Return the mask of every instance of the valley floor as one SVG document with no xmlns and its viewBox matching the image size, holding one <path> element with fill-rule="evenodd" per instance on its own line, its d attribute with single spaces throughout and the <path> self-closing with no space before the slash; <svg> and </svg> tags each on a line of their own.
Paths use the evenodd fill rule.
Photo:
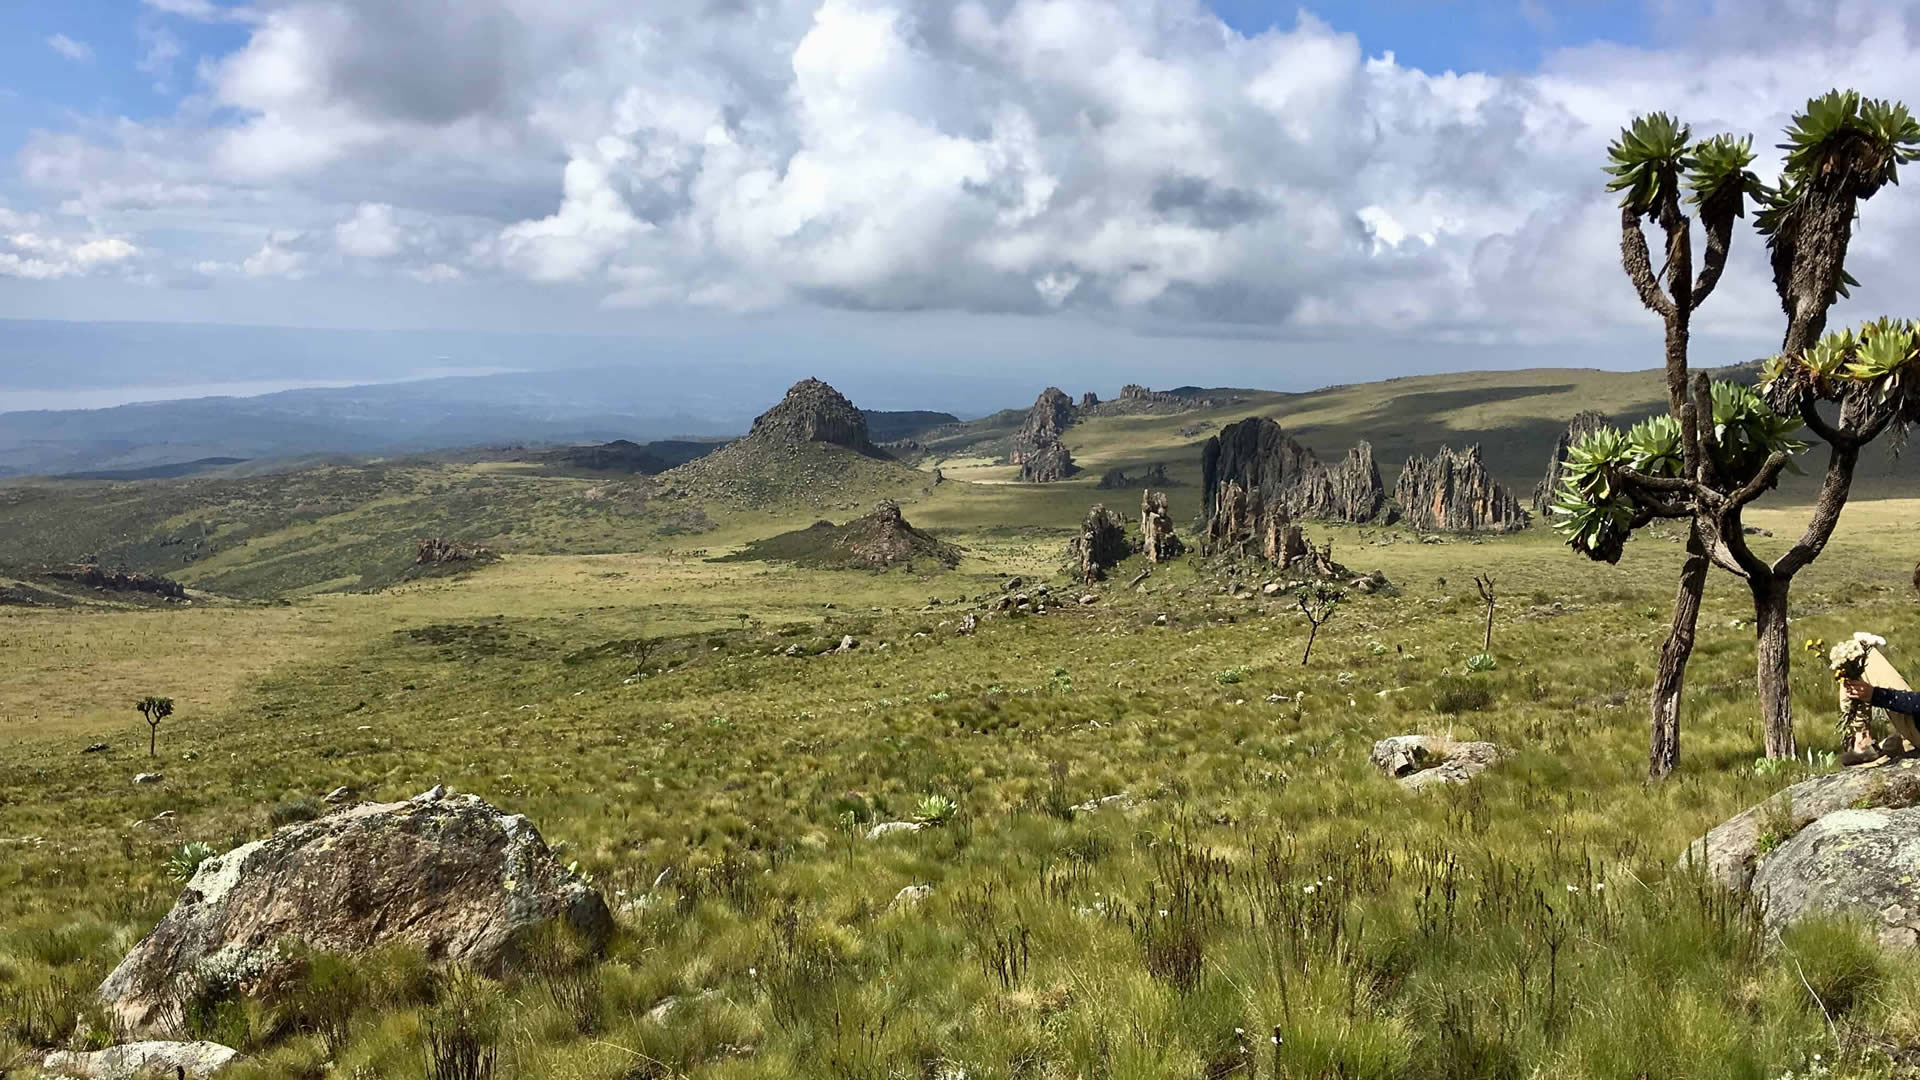
<svg viewBox="0 0 1920 1080">
<path fill-rule="evenodd" d="M 472 574 L 367 593 L 131 611 L 0 609 L 0 1076 L 24 1051 L 93 1030 L 89 991 L 175 900 L 167 858 L 189 840 L 224 848 L 256 837 L 338 785 L 387 801 L 443 784 L 528 816 L 618 907 L 621 932 L 600 963 L 498 985 L 441 980 L 392 955 L 357 962 L 329 1014 L 310 992 L 211 1004 L 199 1032 L 251 1055 L 231 1076 L 420 1076 L 425 1029 L 463 996 L 499 1053 L 497 1074 L 534 1077 L 1659 1077 L 1906 1076 L 1920 1063 L 1920 963 L 1878 953 L 1848 926 L 1806 925 L 1773 940 L 1741 899 L 1674 865 L 1688 841 L 1812 767 L 1759 768 L 1749 606 L 1737 581 L 1715 577 L 1689 681 L 1681 773 L 1646 786 L 1644 696 L 1670 604 L 1679 534 L 1648 532 L 1617 568 L 1585 563 L 1544 530 L 1482 542 L 1375 544 L 1392 529 L 1312 528 L 1350 568 L 1384 570 L 1398 594 L 1351 597 L 1300 664 L 1306 626 L 1286 596 L 1235 600 L 1193 559 L 1158 569 L 1139 590 L 1066 585 L 1057 534 L 947 534 L 970 550 L 959 570 L 931 576 L 808 571 L 671 554 L 512 556 Z M 1829 550 L 1795 585 L 1796 640 L 1871 630 L 1889 637 L 1895 661 L 1920 675 L 1920 610 L 1909 587 L 1920 499 L 1856 504 Z M 1405 793 L 1366 763 L 1374 739 L 1414 731 L 1490 740 L 1515 753 L 1467 786 Z M 1050 582 L 1066 602 L 1037 617 L 992 616 L 962 637 L 961 614 L 1013 574 Z M 1835 696 L 1822 661 L 1801 653 L 1794 685 L 1803 746 L 1830 747 Z M 1484 629 L 1473 574 L 1492 574 L 1500 596 L 1491 671 L 1467 671 Z M 870 841 L 872 823 L 911 817 L 929 795 L 957 804 L 945 825 Z M 170 693 L 180 710 L 160 727 L 156 760 L 132 700 Z M 1785 537 L 1805 510 L 1754 511 L 1748 520 Z M 938 498 L 915 524 L 941 525 Z M 854 651 L 815 655 L 851 634 Z"/>
</svg>

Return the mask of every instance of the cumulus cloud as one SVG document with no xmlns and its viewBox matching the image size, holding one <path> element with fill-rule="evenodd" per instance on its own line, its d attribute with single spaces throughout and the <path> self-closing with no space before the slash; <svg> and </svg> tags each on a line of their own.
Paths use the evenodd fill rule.
<svg viewBox="0 0 1920 1080">
<path fill-rule="evenodd" d="M 341 252 L 351 256 L 376 259 L 394 256 L 402 251 L 402 236 L 391 205 L 367 203 L 358 207 L 352 217 L 336 226 L 334 230 L 335 242 Z"/>
<path fill-rule="evenodd" d="M 56 33 L 47 39 L 48 46 L 55 52 L 69 60 L 82 63 L 90 63 L 94 57 L 93 51 L 89 45 L 69 37 L 63 33 Z"/>
<path fill-rule="evenodd" d="M 170 123 L 35 135 L 20 156 L 24 178 L 78 212 L 170 216 L 218 230 L 263 226 L 278 236 L 228 271 L 277 277 L 351 270 L 437 281 L 501 274 L 598 293 L 608 305 L 746 310 L 800 303 L 852 309 L 1107 313 L 1158 326 L 1249 325 L 1280 336 L 1410 337 L 1472 345 L 1604 341 L 1650 324 L 1617 271 L 1617 214 L 1598 173 L 1609 137 L 1637 111 L 1676 109 L 1706 131 L 1754 131 L 1765 148 L 1798 102 L 1837 83 L 1920 103 L 1920 19 L 1884 3 L 1725 5 L 1701 15 L 1665 14 L 1659 47 L 1594 46 L 1553 54 L 1537 72 L 1436 74 L 1408 67 L 1303 12 L 1291 23 L 1249 36 L 1229 28 L 1198 0 L 660 0 L 641 11 L 617 0 L 475 0 L 453 7 L 416 0 L 277 0 L 248 8 L 200 0 L 144 0 L 158 14 L 245 23 L 245 45 L 200 64 L 201 90 Z M 1854 266 L 1864 302 L 1920 287 L 1902 252 L 1920 213 L 1895 191 L 1869 204 Z M 1758 343 L 1777 333 L 1760 244 L 1748 233 L 1719 297 L 1700 314 L 1699 330 Z"/>
<path fill-rule="evenodd" d="M 41 215 L 21 213 L 0 205 L 0 276 L 40 280 L 73 277 L 124 266 L 141 253 L 127 237 L 94 231 L 76 232 L 65 230 Z"/>
</svg>

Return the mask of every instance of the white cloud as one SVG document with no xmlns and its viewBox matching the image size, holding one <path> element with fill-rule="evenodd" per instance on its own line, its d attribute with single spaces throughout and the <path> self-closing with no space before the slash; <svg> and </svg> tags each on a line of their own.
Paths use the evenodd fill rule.
<svg viewBox="0 0 1920 1080">
<path fill-rule="evenodd" d="M 1664 21 L 1658 49 L 1597 45 L 1555 54 L 1535 73 L 1432 75 L 1365 50 L 1311 15 L 1252 37 L 1230 30 L 1197 0 L 659 0 L 642 12 L 622 0 L 472 0 L 452 8 L 419 0 L 283 0 L 243 8 L 199 0 L 144 0 L 155 13 L 245 24 L 245 45 L 201 64 L 199 89 L 167 124 L 120 121 L 32 136 L 19 156 L 24 180 L 75 213 L 202 235 L 203 247 L 177 256 L 258 275 L 402 275 L 438 282 L 502 274 L 592 291 L 610 306 L 742 310 L 800 302 L 856 309 L 1114 313 L 1164 324 L 1254 323 L 1274 333 L 1548 345 L 1646 336 L 1652 325 L 1617 270 L 1617 217 L 1599 171 L 1609 138 L 1636 110 L 1677 109 L 1706 130 L 1751 131 L 1770 148 L 1789 109 L 1832 84 L 1920 101 L 1920 19 L 1879 3 L 1727 5 L 1703 22 Z M 1863 305 L 1895 301 L 1920 288 L 1920 274 L 1905 257 L 1920 211 L 1901 188 L 1868 204 L 1854 260 Z M 1758 345 L 1777 333 L 1761 243 L 1743 232 L 1734 268 L 1696 327 Z M 162 79 L 181 51 L 155 35 L 143 60 Z M 289 233 L 236 264 L 232 234 Z"/>
<path fill-rule="evenodd" d="M 358 207 L 353 217 L 335 227 L 334 234 L 336 245 L 342 253 L 353 257 L 376 259 L 392 257 L 402 251 L 402 239 L 400 229 L 390 205 L 367 203 Z"/>
<path fill-rule="evenodd" d="M 162 14 L 177 16 L 195 21 L 212 23 L 225 22 L 247 23 L 258 21 L 259 15 L 254 9 L 241 5 L 224 5 L 215 3 L 211 0 L 140 0 L 144 6 Z"/>
<path fill-rule="evenodd" d="M 94 57 L 93 51 L 89 45 L 69 37 L 63 33 L 57 33 L 47 38 L 47 44 L 55 52 L 69 60 L 82 63 L 91 63 Z"/>
<path fill-rule="evenodd" d="M 502 261 L 537 281 L 575 281 L 603 267 L 608 259 L 624 248 L 631 237 L 651 227 L 637 219 L 611 182 L 605 168 L 589 160 L 575 158 L 564 170 L 564 198 L 558 210 L 548 217 L 511 226 L 500 234 Z"/>
<path fill-rule="evenodd" d="M 123 268 L 142 253 L 127 237 L 92 230 L 78 233 L 62 229 L 42 215 L 18 212 L 0 205 L 0 276 L 44 280 L 82 276 L 99 271 Z"/>
<path fill-rule="evenodd" d="M 261 248 L 239 264 L 240 271 L 250 278 L 283 278 L 298 279 L 304 275 L 308 257 L 306 252 L 295 247 L 307 238 L 299 231 L 282 231 L 270 234 Z"/>
</svg>

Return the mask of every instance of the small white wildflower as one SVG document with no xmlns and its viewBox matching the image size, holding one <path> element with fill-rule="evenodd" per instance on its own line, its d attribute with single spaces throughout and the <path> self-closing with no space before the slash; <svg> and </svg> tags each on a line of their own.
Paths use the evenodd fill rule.
<svg viewBox="0 0 1920 1080">
<path fill-rule="evenodd" d="M 1579 887 L 1573 884 L 1568 884 L 1566 888 L 1569 893 L 1575 893 L 1579 892 Z"/>
</svg>

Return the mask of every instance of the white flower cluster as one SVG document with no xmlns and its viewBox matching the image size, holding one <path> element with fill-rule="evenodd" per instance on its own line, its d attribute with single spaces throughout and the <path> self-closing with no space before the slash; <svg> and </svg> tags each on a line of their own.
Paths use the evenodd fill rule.
<svg viewBox="0 0 1920 1080">
<path fill-rule="evenodd" d="M 1869 653 L 1873 648 L 1883 647 L 1887 644 L 1885 638 L 1866 632 L 1856 632 L 1853 637 L 1834 646 L 1829 653 L 1830 665 L 1835 672 L 1857 676 L 1863 667 Z"/>
</svg>

